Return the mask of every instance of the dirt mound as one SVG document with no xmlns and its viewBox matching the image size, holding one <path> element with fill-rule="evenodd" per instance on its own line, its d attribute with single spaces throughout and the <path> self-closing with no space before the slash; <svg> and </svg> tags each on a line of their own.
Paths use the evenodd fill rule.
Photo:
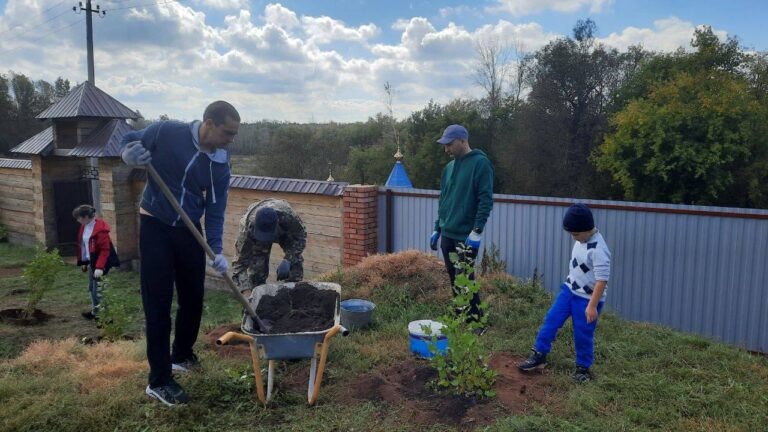
<svg viewBox="0 0 768 432">
<path fill-rule="evenodd" d="M 307 282 L 298 282 L 293 289 L 284 288 L 280 289 L 273 295 L 265 295 L 260 298 L 256 312 L 260 319 L 270 324 L 269 334 L 322 331 L 333 327 L 335 319 L 335 312 L 339 294 L 334 290 L 319 289 Z"/>
<path fill-rule="evenodd" d="M 375 255 L 367 257 L 355 266 L 345 269 L 341 272 L 325 274 L 322 279 L 336 282 L 341 284 L 343 288 L 342 292 L 345 298 L 353 297 L 372 298 L 375 291 L 380 288 L 387 285 L 401 287 L 413 298 L 444 301 L 450 298 L 449 280 L 443 263 L 435 256 L 415 250 L 409 250 L 396 253 Z"/>
<path fill-rule="evenodd" d="M 539 372 L 525 373 L 519 371 L 515 365 L 524 359 L 523 356 L 507 353 L 496 353 L 490 359 L 489 366 L 498 373 L 497 380 L 494 386 L 497 396 L 491 399 L 480 399 L 440 394 L 436 394 L 427 386 L 428 382 L 436 376 L 436 371 L 429 363 L 411 358 L 404 362 L 380 372 L 368 374 L 356 378 L 343 397 L 342 402 L 353 403 L 361 401 L 371 401 L 384 402 L 400 407 L 403 419 L 414 425 L 427 426 L 439 424 L 470 428 L 488 424 L 502 411 L 505 415 L 521 413 L 530 407 L 531 403 L 549 403 L 548 393 L 552 382 L 548 376 Z"/>
</svg>

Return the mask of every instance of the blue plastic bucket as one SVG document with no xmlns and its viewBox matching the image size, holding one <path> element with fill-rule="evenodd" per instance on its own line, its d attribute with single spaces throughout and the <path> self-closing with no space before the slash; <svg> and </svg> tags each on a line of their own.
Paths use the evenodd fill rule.
<svg viewBox="0 0 768 432">
<path fill-rule="evenodd" d="M 349 329 L 359 329 L 364 328 L 370 324 L 373 312 L 376 306 L 375 304 L 369 301 L 361 299 L 350 299 L 340 302 L 340 321 L 341 325 Z"/>
<path fill-rule="evenodd" d="M 441 330 L 444 325 L 436 321 L 428 320 L 417 320 L 409 323 L 408 327 L 410 343 L 410 351 L 415 355 L 424 358 L 430 358 L 434 356 L 430 349 L 434 335 L 436 339 L 435 345 L 438 352 L 443 355 L 446 354 L 448 342 L 447 336 L 443 335 Z M 425 331 L 424 327 L 431 329 L 430 334 Z"/>
</svg>

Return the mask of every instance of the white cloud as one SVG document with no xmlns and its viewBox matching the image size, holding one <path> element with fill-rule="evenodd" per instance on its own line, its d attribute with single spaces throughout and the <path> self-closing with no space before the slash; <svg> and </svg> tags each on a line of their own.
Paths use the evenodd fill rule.
<svg viewBox="0 0 768 432">
<path fill-rule="evenodd" d="M 612 33 L 606 37 L 597 40 L 618 49 L 623 50 L 633 45 L 641 45 L 646 49 L 657 51 L 673 51 L 680 47 L 691 49 L 690 43 L 693 37 L 694 30 L 698 27 L 690 22 L 681 20 L 675 16 L 655 21 L 653 29 L 647 28 L 627 27 L 620 33 Z M 727 32 L 717 30 L 713 30 L 721 40 L 725 40 L 727 36 Z"/>
<path fill-rule="evenodd" d="M 395 115 L 402 117 L 422 107 L 431 99 L 443 104 L 455 98 L 478 96 L 482 91 L 473 85 L 472 72 L 476 57 L 476 41 L 493 38 L 529 51 L 538 49 L 558 35 L 548 32 L 537 23 L 513 23 L 503 20 L 473 28 L 465 27 L 459 17 L 445 25 L 432 23 L 428 18 L 415 16 L 397 20 L 386 30 L 395 34 L 391 42 L 382 41 L 381 23 L 352 25 L 330 16 L 302 15 L 278 3 L 267 4 L 261 11 L 231 10 L 222 20 L 206 15 L 212 8 L 199 0 L 195 3 L 171 3 L 109 13 L 105 19 L 95 20 L 97 86 L 150 118 L 165 114 L 187 121 L 200 116 L 199 112 L 210 100 L 223 98 L 232 101 L 246 120 L 271 119 L 298 121 L 345 121 L 362 120 L 384 109 L 383 83 L 389 81 L 395 88 Z M 83 22 L 38 41 L 41 31 L 31 31 L 17 38 L 5 38 L 0 49 L 0 65 L 36 79 L 54 80 L 60 75 L 76 83 L 86 78 Z M 22 13 L 26 4 L 21 0 L 7 0 L 4 14 L 0 15 L 0 33 L 12 23 L 7 12 Z M 57 12 L 55 8 L 40 16 L 41 11 L 57 4 L 57 0 L 38 0 L 31 12 L 30 22 L 39 22 Z M 54 28 L 83 18 L 67 16 L 50 23 Z M 661 24 L 655 31 L 677 28 L 671 24 Z M 628 32 L 608 37 L 631 39 Z M 68 11 L 68 6 L 61 5 L 58 12 Z"/>
<path fill-rule="evenodd" d="M 299 25 L 299 21 L 296 14 L 292 11 L 284 7 L 279 3 L 277 4 L 270 4 L 265 7 L 265 11 L 264 18 L 266 23 L 287 29 L 293 28 Z"/>
<path fill-rule="evenodd" d="M 611 4 L 614 0 L 496 0 L 498 5 L 486 7 L 486 11 L 496 13 L 501 12 L 508 13 L 514 16 L 521 16 L 534 14 L 549 10 L 562 13 L 575 12 L 588 7 L 591 13 L 601 13 L 605 7 Z"/>
<path fill-rule="evenodd" d="M 369 39 L 375 37 L 379 32 L 378 27 L 374 24 L 369 24 L 353 28 L 345 26 L 343 22 L 331 18 L 326 16 L 316 17 L 310 17 L 306 16 L 301 19 L 305 33 L 309 36 L 309 40 L 317 44 L 327 44 L 334 41 L 344 41 L 365 42 Z"/>
<path fill-rule="evenodd" d="M 213 9 L 227 10 L 230 9 L 248 9 L 249 5 L 248 0 L 198 0 L 203 4 L 201 5 L 207 6 Z"/>
</svg>

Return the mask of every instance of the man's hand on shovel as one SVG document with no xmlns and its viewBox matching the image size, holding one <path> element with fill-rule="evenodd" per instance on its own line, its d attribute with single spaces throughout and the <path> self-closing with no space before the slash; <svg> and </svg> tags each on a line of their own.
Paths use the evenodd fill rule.
<svg viewBox="0 0 768 432">
<path fill-rule="evenodd" d="M 208 260 L 208 264 L 217 272 L 221 274 L 225 274 L 229 268 L 229 264 L 223 254 L 216 254 L 213 260 Z"/>
</svg>

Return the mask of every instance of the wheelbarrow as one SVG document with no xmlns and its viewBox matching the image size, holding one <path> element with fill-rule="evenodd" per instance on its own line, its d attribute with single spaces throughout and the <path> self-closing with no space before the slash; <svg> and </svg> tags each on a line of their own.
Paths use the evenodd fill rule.
<svg viewBox="0 0 768 432">
<path fill-rule="evenodd" d="M 216 341 L 216 345 L 224 345 L 233 340 L 247 342 L 250 348 L 255 380 L 257 396 L 262 404 L 266 405 L 271 401 L 274 379 L 274 365 L 276 360 L 311 359 L 307 397 L 309 405 L 313 405 L 318 398 L 331 338 L 340 332 L 346 337 L 348 330 L 340 325 L 339 303 L 337 299 L 334 314 L 334 324 L 326 330 L 294 333 L 266 334 L 258 332 L 258 327 L 249 314 L 245 312 L 241 325 L 242 333 L 228 332 Z M 275 295 L 279 289 L 293 289 L 296 283 L 287 283 L 258 285 L 252 292 L 249 301 L 256 310 L 260 301 L 265 295 Z M 319 289 L 333 290 L 340 294 L 341 288 L 337 283 L 311 282 Z M 261 369 L 262 361 L 268 361 L 266 394 Z"/>
</svg>

